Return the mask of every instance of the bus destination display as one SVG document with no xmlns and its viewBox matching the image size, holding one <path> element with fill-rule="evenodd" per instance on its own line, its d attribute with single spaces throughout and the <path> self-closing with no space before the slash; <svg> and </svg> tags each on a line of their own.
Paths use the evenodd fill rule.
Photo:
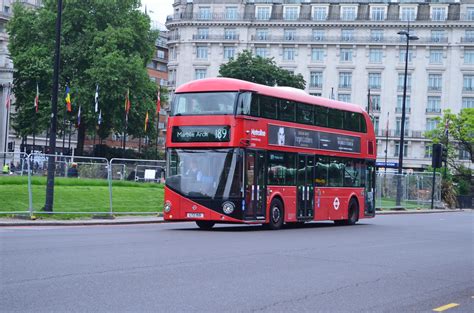
<svg viewBox="0 0 474 313">
<path fill-rule="evenodd" d="M 305 148 L 327 150 L 345 152 L 356 153 L 360 152 L 360 138 L 353 136 L 300 129 L 273 125 L 269 125 L 269 144 L 275 145 L 299 147 Z"/>
<path fill-rule="evenodd" d="M 226 142 L 230 141 L 230 126 L 174 126 L 172 130 L 172 142 Z"/>
</svg>

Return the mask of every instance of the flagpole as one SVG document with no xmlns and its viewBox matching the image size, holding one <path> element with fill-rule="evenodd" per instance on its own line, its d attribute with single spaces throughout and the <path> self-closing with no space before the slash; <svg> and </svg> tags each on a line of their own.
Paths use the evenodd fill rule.
<svg viewBox="0 0 474 313">
<path fill-rule="evenodd" d="M 65 153 L 64 154 L 65 150 L 65 145 L 66 129 L 66 120 L 67 108 L 65 105 L 65 108 L 63 120 L 63 135 L 62 133 L 63 137 L 62 148 L 63 156 Z"/>
<path fill-rule="evenodd" d="M 7 112 L 6 110 L 6 124 L 5 133 L 4 150 L 4 154 L 3 165 L 7 164 L 6 163 L 6 155 L 8 143 L 8 133 L 9 121 L 9 117 L 10 107 L 11 103 L 9 103 L 7 107 L 6 105 Z M 10 91 L 8 91 L 7 96 L 8 97 L 10 97 Z M 7 103 L 9 100 L 10 99 L 6 99 Z"/>
<path fill-rule="evenodd" d="M 447 158 L 449 142 L 449 119 L 447 118 L 445 126 L 446 144 L 446 148 L 445 146 L 446 152 L 446 158 L 444 162 L 444 177 L 442 178 L 446 179 L 447 175 Z"/>
<path fill-rule="evenodd" d="M 69 131 L 68 146 L 68 151 L 70 154 L 71 140 L 72 128 L 72 124 L 69 120 Z"/>
<path fill-rule="evenodd" d="M 385 156 L 385 174 L 387 171 L 387 162 L 388 146 L 388 142 L 389 126 L 389 112 L 387 112 L 387 120 L 386 135 L 386 139 Z"/>
</svg>

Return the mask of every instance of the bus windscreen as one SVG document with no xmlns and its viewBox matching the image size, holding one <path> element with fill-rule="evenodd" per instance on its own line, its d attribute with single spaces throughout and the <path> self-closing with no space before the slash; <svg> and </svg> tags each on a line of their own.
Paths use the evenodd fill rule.
<svg viewBox="0 0 474 313">
<path fill-rule="evenodd" d="M 172 111 L 172 116 L 189 115 L 230 115 L 234 114 L 234 109 L 236 100 L 238 93 L 236 92 L 213 92 L 211 93 L 191 93 L 175 94 L 173 102 Z"/>
</svg>

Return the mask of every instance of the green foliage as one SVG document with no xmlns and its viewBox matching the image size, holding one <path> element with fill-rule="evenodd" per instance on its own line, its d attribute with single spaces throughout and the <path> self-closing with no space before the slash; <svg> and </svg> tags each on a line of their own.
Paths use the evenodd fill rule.
<svg viewBox="0 0 474 313">
<path fill-rule="evenodd" d="M 252 82 L 269 86 L 286 86 L 300 89 L 304 89 L 306 82 L 301 74 L 294 75 L 288 71 L 277 66 L 273 58 L 265 58 L 258 56 L 253 56 L 251 51 L 246 50 L 238 54 L 236 60 L 232 59 L 227 63 L 220 66 L 219 74 L 224 77 L 234 78 Z"/>
<path fill-rule="evenodd" d="M 130 90 L 131 108 L 127 133 L 136 137 L 144 135 L 144 121 L 147 110 L 152 117 L 155 111 L 157 87 L 149 78 L 146 69 L 146 65 L 152 57 L 158 32 L 150 30 L 150 21 L 148 16 L 139 11 L 140 0 L 82 0 L 64 0 L 62 17 L 60 83 L 58 106 L 59 127 L 61 128 L 63 115 L 67 114 L 67 119 L 76 124 L 78 108 L 81 104 L 81 127 L 85 127 L 85 133 L 95 133 L 98 116 L 94 109 L 94 97 L 96 85 L 99 84 L 99 105 L 102 112 L 102 123 L 98 131 L 100 138 L 106 138 L 111 132 L 123 132 L 125 115 L 124 106 L 126 90 Z M 15 67 L 13 92 L 16 98 L 16 113 L 12 126 L 22 136 L 43 131 L 47 128 L 49 124 L 55 32 L 57 0 L 44 0 L 44 6 L 36 10 L 29 9 L 19 4 L 14 5 L 13 16 L 7 26 L 10 37 L 9 49 Z M 64 92 L 66 84 L 70 85 L 73 110 L 69 115 L 65 112 Z M 39 113 L 35 114 L 33 106 L 37 82 L 40 90 Z M 150 118 L 149 127 L 151 131 L 154 127 L 154 119 Z M 162 90 L 162 100 L 166 97 L 166 91 Z"/>
</svg>

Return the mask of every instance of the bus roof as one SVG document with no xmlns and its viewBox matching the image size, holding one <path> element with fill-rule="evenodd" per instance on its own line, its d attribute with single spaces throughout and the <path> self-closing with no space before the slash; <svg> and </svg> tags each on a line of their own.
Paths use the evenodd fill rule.
<svg viewBox="0 0 474 313">
<path fill-rule="evenodd" d="M 209 78 L 191 81 L 182 85 L 176 89 L 175 93 L 206 92 L 233 91 L 250 91 L 269 96 L 300 102 L 323 106 L 331 108 L 367 114 L 359 105 L 329 99 L 321 97 L 312 96 L 298 90 L 291 90 L 291 88 L 272 87 L 236 79 L 230 78 L 216 77 L 218 78 Z"/>
</svg>

